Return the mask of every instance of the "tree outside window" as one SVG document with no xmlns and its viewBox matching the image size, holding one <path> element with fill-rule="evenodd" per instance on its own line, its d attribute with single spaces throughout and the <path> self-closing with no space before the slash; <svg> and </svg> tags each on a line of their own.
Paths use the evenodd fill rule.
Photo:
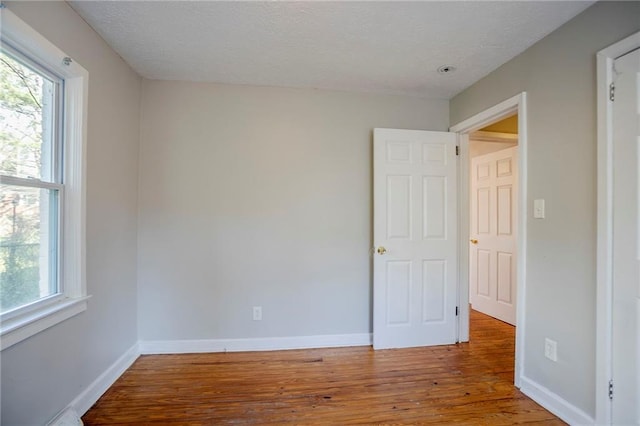
<svg viewBox="0 0 640 426">
<path fill-rule="evenodd" d="M 3 178 L 0 196 L 0 312 L 6 312 L 57 293 L 57 223 L 59 190 L 45 186 L 51 182 L 59 182 L 55 159 L 57 83 L 4 51 L 0 55 L 0 174 Z"/>
</svg>

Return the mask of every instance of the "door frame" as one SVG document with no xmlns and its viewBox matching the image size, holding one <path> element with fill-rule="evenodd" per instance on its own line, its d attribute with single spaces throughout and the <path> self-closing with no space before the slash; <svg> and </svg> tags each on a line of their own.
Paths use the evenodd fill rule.
<svg viewBox="0 0 640 426">
<path fill-rule="evenodd" d="M 609 88 L 614 80 L 613 66 L 615 59 L 640 47 L 640 31 L 602 50 L 597 53 L 597 237 L 596 282 L 597 286 L 596 303 L 596 373 L 595 399 L 596 405 L 595 420 L 597 424 L 610 424 L 612 420 L 612 405 L 609 395 L 609 382 L 612 378 L 613 360 L 612 344 L 613 304 L 613 282 L 612 278 L 613 264 L 613 178 L 613 141 L 612 134 L 613 106 L 609 98 Z"/>
<path fill-rule="evenodd" d="M 469 134 L 497 121 L 517 113 L 518 117 L 518 168 L 519 172 L 518 181 L 518 211 L 516 220 L 518 225 L 517 246 L 517 271 L 516 329 L 514 381 L 515 386 L 519 388 L 523 371 L 524 359 L 526 280 L 527 200 L 527 98 L 526 91 L 510 98 L 465 120 L 450 127 L 450 131 L 458 134 L 458 144 L 460 148 L 458 194 L 458 228 L 459 232 L 458 255 L 459 260 L 458 303 L 460 314 L 458 318 L 458 341 L 469 341 L 469 255 L 468 242 L 470 235 L 469 223 L 470 219 L 469 182 Z"/>
</svg>

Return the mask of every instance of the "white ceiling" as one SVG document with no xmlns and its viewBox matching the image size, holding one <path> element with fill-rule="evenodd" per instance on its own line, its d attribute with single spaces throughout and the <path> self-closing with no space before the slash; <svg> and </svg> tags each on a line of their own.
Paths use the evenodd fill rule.
<svg viewBox="0 0 640 426">
<path fill-rule="evenodd" d="M 233 84 L 318 88 L 349 91 L 400 94 L 437 98 L 450 98 L 518 54 L 589 6 L 593 1 L 524 1 L 360 2 L 232 2 L 178 1 L 72 1 L 71 5 L 140 75 L 149 79 L 203 81 Z M 438 74 L 435 69 L 444 64 L 456 66 L 457 71 L 447 75 Z"/>
</svg>

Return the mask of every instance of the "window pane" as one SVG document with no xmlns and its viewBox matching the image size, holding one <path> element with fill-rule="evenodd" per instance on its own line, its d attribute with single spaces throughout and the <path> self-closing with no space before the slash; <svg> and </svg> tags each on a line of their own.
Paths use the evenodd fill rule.
<svg viewBox="0 0 640 426">
<path fill-rule="evenodd" d="M 58 233 L 58 191 L 38 188 L 29 188 L 2 184 L 0 190 L 0 312 L 4 312 L 54 294 L 58 293 L 57 276 L 57 242 L 55 237 Z"/>
<path fill-rule="evenodd" d="M 0 174 L 26 178 L 34 178 L 52 182 L 55 173 L 53 169 L 55 132 L 54 128 L 55 98 L 56 84 L 50 79 L 15 59 L 3 50 L 0 54 Z"/>
</svg>

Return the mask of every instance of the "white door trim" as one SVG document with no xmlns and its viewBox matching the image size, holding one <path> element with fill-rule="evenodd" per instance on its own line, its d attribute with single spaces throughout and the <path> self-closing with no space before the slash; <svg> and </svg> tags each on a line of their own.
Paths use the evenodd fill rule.
<svg viewBox="0 0 640 426">
<path fill-rule="evenodd" d="M 515 373 L 514 382 L 516 387 L 520 387 L 524 361 L 525 304 L 526 292 L 527 191 L 527 128 L 526 91 L 510 98 L 451 127 L 449 131 L 458 133 L 459 137 L 460 155 L 458 203 L 459 207 L 459 268 L 458 299 L 460 308 L 458 341 L 469 341 L 469 288 L 468 284 L 469 270 L 469 257 L 468 242 L 470 233 L 469 224 L 469 133 L 480 129 L 492 123 L 517 113 L 518 117 L 518 137 L 519 155 L 518 166 L 519 170 L 518 189 L 519 195 L 517 225 L 518 232 L 517 239 L 517 263 L 518 267 L 515 360 Z"/>
<path fill-rule="evenodd" d="M 608 388 L 612 373 L 612 260 L 613 213 L 612 161 L 613 147 L 612 130 L 613 106 L 609 98 L 609 88 L 613 80 L 613 64 L 615 59 L 635 49 L 640 48 L 640 31 L 602 50 L 597 53 L 597 247 L 596 348 L 596 414 L 595 418 L 596 424 L 610 424 L 612 419 L 611 402 L 608 395 Z"/>
</svg>

